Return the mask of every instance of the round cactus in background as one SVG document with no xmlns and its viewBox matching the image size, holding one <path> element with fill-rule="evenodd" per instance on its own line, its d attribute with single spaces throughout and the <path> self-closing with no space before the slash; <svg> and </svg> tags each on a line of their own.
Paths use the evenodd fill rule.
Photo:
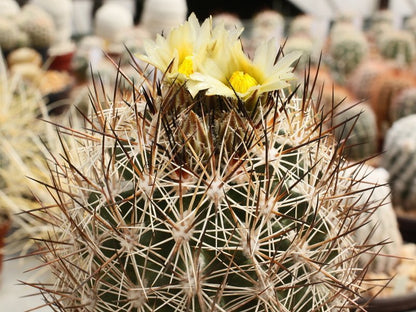
<svg viewBox="0 0 416 312">
<path fill-rule="evenodd" d="M 15 17 L 19 14 L 20 10 L 19 4 L 14 0 L 2 0 L 0 3 L 0 17 L 10 18 L 14 18 Z"/>
<path fill-rule="evenodd" d="M 325 120 L 317 118 L 314 104 L 288 92 L 289 80 L 294 78 L 292 65 L 300 54 L 277 55 L 277 47 L 269 42 L 258 47 L 252 60 L 246 56 L 235 32 L 227 32 L 223 25 L 212 28 L 209 19 L 201 25 L 192 14 L 187 22 L 146 45 L 146 55 L 139 56 L 164 74 L 162 81 L 145 81 L 120 100 L 107 96 L 93 99 L 94 113 L 86 119 L 83 132 L 64 127 L 60 134 L 74 140 L 78 147 L 64 150 L 65 157 L 53 157 L 51 174 L 54 182 L 47 186 L 56 199 L 55 204 L 42 210 L 51 216 L 56 230 L 45 244 L 44 261 L 56 277 L 52 286 L 40 283 L 45 301 L 63 311 L 75 310 L 108 312 L 113 311 L 245 311 L 249 312 L 282 311 L 310 312 L 349 311 L 352 305 L 361 308 L 356 301 L 360 293 L 362 273 L 358 261 L 365 242 L 354 241 L 354 230 L 364 225 L 360 216 L 363 205 L 356 202 L 358 192 L 352 192 L 356 180 L 346 171 L 349 166 L 329 132 L 323 132 Z"/>
<path fill-rule="evenodd" d="M 416 113 L 416 86 L 404 89 L 393 98 L 390 108 L 390 120 L 393 122 L 403 117 Z"/>
<path fill-rule="evenodd" d="M 398 64 L 402 66 L 410 65 L 413 61 L 416 52 L 415 39 L 412 34 L 408 31 L 400 30 L 402 31 L 397 31 L 391 30 L 383 33 L 380 37 L 377 45 L 380 53 L 384 58 L 388 59 L 393 60 Z"/>
<path fill-rule="evenodd" d="M 389 172 L 389 181 L 392 191 L 393 204 L 398 208 L 408 211 L 415 211 L 416 193 L 416 167 L 415 163 L 416 147 L 416 113 L 396 120 L 387 132 L 384 144 L 381 165 Z"/>
<path fill-rule="evenodd" d="M 100 7 L 97 11 L 95 15 L 94 26 L 94 33 L 105 40 L 109 43 L 116 42 L 116 40 L 123 32 L 127 31 L 133 27 L 133 14 L 121 5 L 114 2 L 109 2 Z"/>
<path fill-rule="evenodd" d="M 186 19 L 188 9 L 186 0 L 146 0 L 143 4 L 143 8 L 141 16 L 140 24 L 151 34 L 152 38 L 156 38 L 157 34 L 169 32 L 173 28 L 183 23 Z"/>
<path fill-rule="evenodd" d="M 336 81 L 343 84 L 350 73 L 364 60 L 368 53 L 368 45 L 367 40 L 363 33 L 359 31 L 350 31 L 352 32 L 338 30 L 331 35 L 329 46 L 330 62 L 333 73 Z"/>
<path fill-rule="evenodd" d="M 377 78 L 386 74 L 391 67 L 386 62 L 376 58 L 367 58 L 353 71 L 346 82 L 346 86 L 352 93 L 357 99 L 366 101 L 370 99 L 372 86 Z"/>
<path fill-rule="evenodd" d="M 296 68 L 298 70 L 304 70 L 310 64 L 316 63 L 315 59 L 314 50 L 314 44 L 311 38 L 304 36 L 298 35 L 296 36 L 292 36 L 288 38 L 284 46 L 285 53 L 289 53 L 294 51 L 298 51 L 302 53 Z"/>
<path fill-rule="evenodd" d="M 28 35 L 29 41 L 29 45 L 35 49 L 44 50 L 51 46 L 55 38 L 55 28 L 53 20 L 51 16 L 45 11 L 41 8 L 37 6 L 31 4 L 27 4 L 22 8 L 21 12 L 18 17 L 18 24 L 20 29 Z"/>
<path fill-rule="evenodd" d="M 289 37 L 299 35 L 307 36 L 311 36 L 311 30 L 312 28 L 313 20 L 312 16 L 308 15 L 299 15 L 294 18 L 290 21 L 289 28 Z"/>
<path fill-rule="evenodd" d="M 19 29 L 16 23 L 11 19 L 3 17 L 0 17 L 0 47 L 3 52 L 8 52 L 18 47 L 19 45 L 18 36 L 19 38 Z"/>
<path fill-rule="evenodd" d="M 375 155 L 378 150 L 377 142 L 378 136 L 376 119 L 375 115 L 370 106 L 364 103 L 350 104 L 352 99 L 348 99 L 347 101 L 336 107 L 335 112 L 334 120 L 333 124 L 335 125 L 334 133 L 336 138 L 346 146 L 344 150 L 346 158 L 353 160 L 360 160 L 367 159 Z"/>
<path fill-rule="evenodd" d="M 413 75 L 407 72 L 399 70 L 391 70 L 376 78 L 370 92 L 371 92 L 370 99 L 370 104 L 376 115 L 378 127 L 380 134 L 380 142 L 383 139 L 386 131 L 390 126 L 392 122 L 390 119 L 390 108 L 393 100 L 401 91 L 410 87 L 415 86 L 415 79 Z"/>
</svg>

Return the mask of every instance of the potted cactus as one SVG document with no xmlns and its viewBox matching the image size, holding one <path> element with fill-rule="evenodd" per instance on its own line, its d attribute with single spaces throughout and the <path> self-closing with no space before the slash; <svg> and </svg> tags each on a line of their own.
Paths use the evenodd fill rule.
<svg viewBox="0 0 416 312">
<path fill-rule="evenodd" d="M 227 32 L 223 25 L 213 27 L 210 18 L 200 25 L 193 13 L 186 22 L 145 45 L 146 54 L 139 57 L 155 67 L 155 74 L 131 80 L 133 91 L 120 96 L 93 97 L 94 114 L 86 117 L 84 131 L 62 127 L 60 135 L 76 143 L 71 149 L 63 139 L 63 157 L 51 157 L 52 182 L 45 185 L 54 196 L 54 204 L 45 209 L 54 228 L 49 240 L 43 242 L 45 264 L 56 277 L 52 284 L 39 283 L 47 304 L 60 311 L 332 311 L 347 311 L 366 305 L 357 303 L 363 276 L 358 262 L 364 246 L 354 240 L 353 232 L 364 224 L 360 215 L 362 206 L 354 197 L 361 192 L 352 191 L 356 181 L 347 168 L 353 167 L 342 159 L 340 147 L 324 126 L 319 111 L 308 97 L 300 98 L 289 90 L 293 66 L 300 54 L 278 55 L 274 42 L 266 42 L 258 48 L 253 60 L 245 56 L 238 38 L 241 32 Z M 116 84 L 112 96 L 119 91 Z"/>
</svg>

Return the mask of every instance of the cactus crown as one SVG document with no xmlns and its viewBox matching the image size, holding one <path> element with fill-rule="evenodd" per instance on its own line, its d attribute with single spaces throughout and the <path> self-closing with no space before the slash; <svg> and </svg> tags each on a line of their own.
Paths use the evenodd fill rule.
<svg viewBox="0 0 416 312">
<path fill-rule="evenodd" d="M 276 62 L 269 45 L 261 46 L 252 61 L 236 53 L 241 46 L 236 38 L 222 27 L 212 28 L 209 20 L 200 26 L 191 15 L 188 22 L 147 46 L 146 60 L 156 64 L 163 74 L 162 81 L 141 79 L 121 101 L 107 97 L 93 100 L 94 113 L 86 120 L 86 131 L 62 129 L 80 144 L 77 150 L 66 149 L 62 162 L 56 158 L 52 173 L 54 183 L 48 187 L 55 194 L 57 210 L 45 209 L 57 226 L 55 235 L 46 245 L 45 261 L 57 278 L 53 287 L 40 286 L 48 295 L 47 300 L 59 310 L 111 311 L 320 311 L 347 310 L 354 302 L 361 281 L 357 261 L 360 249 L 350 235 L 359 226 L 358 207 L 347 201 L 353 183 L 349 175 L 342 178 L 345 164 L 329 132 L 324 131 L 319 112 L 308 97 L 299 98 L 285 90 L 294 58 L 288 55 Z M 247 88 L 237 89 L 230 79 L 237 70 L 249 75 Z M 192 71 L 180 72 L 180 65 L 190 55 Z M 172 58 L 162 60 L 157 52 L 171 51 Z M 215 76 L 209 70 L 215 66 Z"/>
</svg>

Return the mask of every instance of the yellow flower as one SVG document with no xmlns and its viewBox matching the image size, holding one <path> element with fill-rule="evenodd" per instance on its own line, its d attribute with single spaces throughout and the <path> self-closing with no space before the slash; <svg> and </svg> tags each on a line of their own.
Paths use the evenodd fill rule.
<svg viewBox="0 0 416 312">
<path fill-rule="evenodd" d="M 203 51 L 210 41 L 210 31 L 212 27 L 212 23 L 211 19 L 206 19 L 201 26 L 193 12 L 185 23 L 173 29 L 164 37 L 158 34 L 155 41 L 146 41 L 144 45 L 146 55 L 139 55 L 139 58 L 161 70 L 168 79 L 175 80 L 179 82 L 184 82 L 195 69 L 195 61 L 198 57 L 199 51 Z"/>
<path fill-rule="evenodd" d="M 282 58 L 275 64 L 275 59 L 278 51 L 274 42 L 271 40 L 261 45 L 256 51 L 253 60 L 250 60 L 243 50 L 239 41 L 233 42 L 224 42 L 220 52 L 216 53 L 215 57 L 209 58 L 199 65 L 198 72 L 191 73 L 187 85 L 190 92 L 194 97 L 200 91 L 205 90 L 207 95 L 218 95 L 226 97 L 239 98 L 245 101 L 252 99 L 253 96 L 257 97 L 264 93 L 284 88 L 289 86 L 289 81 L 295 78 L 291 65 L 302 55 L 298 52 L 294 52 L 287 55 Z"/>
<path fill-rule="evenodd" d="M 233 42 L 237 41 L 242 31 L 242 28 L 230 32 L 225 29 L 224 25 L 220 25 L 212 28 L 212 18 L 208 18 L 200 25 L 194 13 L 193 12 L 185 23 L 171 30 L 165 37 L 158 34 L 155 41 L 146 41 L 144 46 L 146 55 L 139 55 L 139 58 L 161 70 L 170 81 L 185 82 L 191 75 L 199 70 L 199 64 L 203 63 L 207 57 L 214 58 L 221 51 L 222 41 Z"/>
</svg>

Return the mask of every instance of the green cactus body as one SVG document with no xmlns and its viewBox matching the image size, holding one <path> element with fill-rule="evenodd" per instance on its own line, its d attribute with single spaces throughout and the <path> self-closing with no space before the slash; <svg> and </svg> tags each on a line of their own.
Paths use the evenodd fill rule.
<svg viewBox="0 0 416 312">
<path fill-rule="evenodd" d="M 389 181 L 392 191 L 392 196 L 394 205 L 408 211 L 414 211 L 415 207 L 416 192 L 414 191 L 416 187 L 414 163 L 416 149 L 415 140 L 415 135 L 414 126 L 415 128 L 416 115 L 412 114 L 396 121 L 387 132 L 384 144 L 384 151 L 381 164 L 389 173 Z"/>
<path fill-rule="evenodd" d="M 370 106 L 364 103 L 351 105 L 346 104 L 338 106 L 335 111 L 334 121 L 334 125 L 339 125 L 334 129 L 335 136 L 338 140 L 343 141 L 345 140 L 345 154 L 348 159 L 356 160 L 365 159 L 375 155 L 378 151 L 377 140 L 378 136 L 376 118 L 374 113 Z M 351 104 L 351 98 L 347 101 Z"/>
<path fill-rule="evenodd" d="M 163 82 L 144 81 L 144 90 L 120 101 L 111 101 L 109 96 L 94 99 L 94 113 L 86 120 L 84 131 L 62 128 L 61 135 L 74 140 L 78 148 L 65 149 L 63 158 L 55 157 L 51 165 L 52 184 L 48 187 L 54 195 L 57 209 L 45 209 L 54 221 L 56 233 L 46 244 L 45 261 L 56 278 L 52 286 L 41 285 L 46 301 L 60 311 L 268 311 L 348 311 L 357 298 L 361 278 L 358 263 L 361 245 L 353 240 L 352 232 L 360 225 L 359 207 L 347 202 L 354 183 L 347 171 L 338 146 L 319 118 L 312 103 L 280 89 L 259 95 L 255 108 L 238 97 L 223 96 L 209 88 L 192 95 L 195 81 L 187 80 L 185 84 L 179 84 L 177 75 L 171 82 L 167 73 Z M 283 66 L 293 59 L 286 58 L 279 69 L 287 77 L 291 76 Z M 186 29 L 196 19 L 191 16 L 189 22 L 177 30 Z M 252 75 L 245 82 L 254 88 Z M 241 92 L 243 84 L 235 84 Z M 217 27 L 210 33 L 219 34 Z"/>
<path fill-rule="evenodd" d="M 415 54 L 416 48 L 413 35 L 410 32 L 402 30 L 403 31 L 395 31 L 391 30 L 383 33 L 380 37 L 377 45 L 380 53 L 384 58 L 393 60 L 399 64 L 403 66 L 407 65 L 412 64 Z"/>
<path fill-rule="evenodd" d="M 410 87 L 405 89 L 404 89 L 393 98 L 390 108 L 390 120 L 393 122 L 403 117 L 416 113 L 416 87 Z"/>
<path fill-rule="evenodd" d="M 341 83 L 344 83 L 347 76 L 361 63 L 368 53 L 368 45 L 364 34 L 358 31 L 344 32 L 339 31 L 332 35 L 329 48 L 329 53 L 331 57 L 331 66 L 337 81 Z"/>
</svg>

